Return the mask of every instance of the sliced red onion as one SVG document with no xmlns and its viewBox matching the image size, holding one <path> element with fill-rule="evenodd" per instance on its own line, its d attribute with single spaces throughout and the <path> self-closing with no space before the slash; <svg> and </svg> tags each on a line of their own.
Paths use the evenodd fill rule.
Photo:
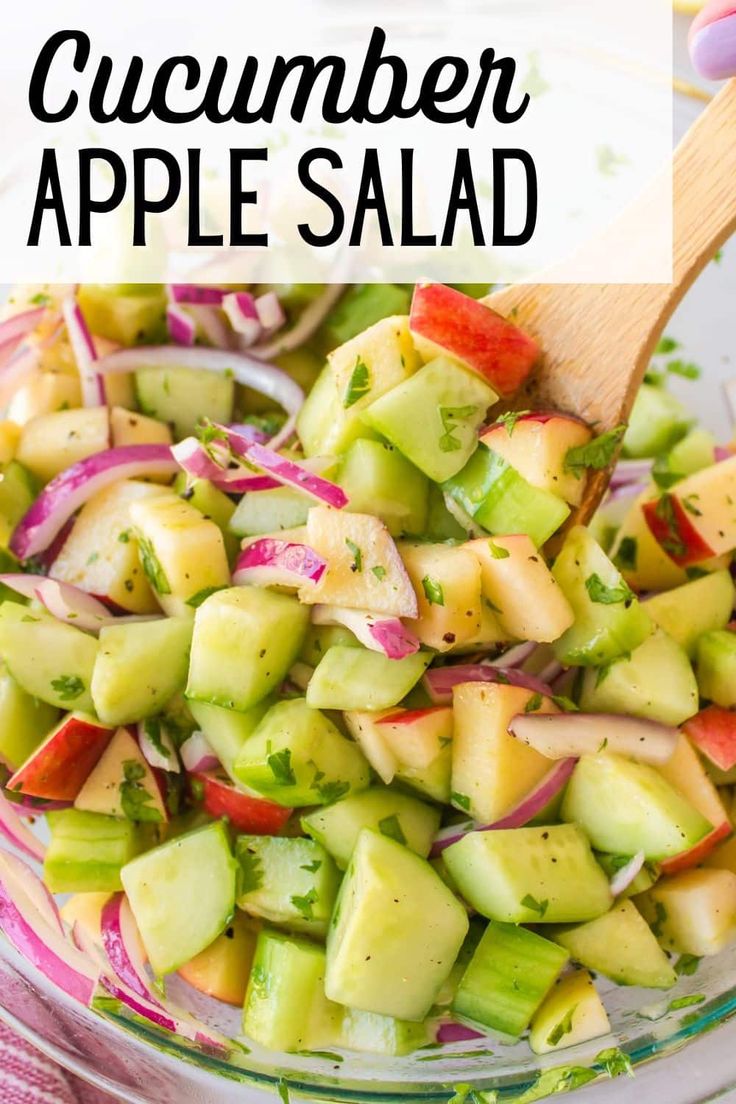
<svg viewBox="0 0 736 1104">
<path fill-rule="evenodd" d="M 239 336 L 244 346 L 248 347 L 256 342 L 262 334 L 263 328 L 254 297 L 248 292 L 236 292 L 225 296 L 222 303 L 222 308 L 233 329 Z"/>
<path fill-rule="evenodd" d="M 467 1042 L 486 1037 L 483 1034 L 465 1025 L 452 1021 L 439 1024 L 436 1038 L 438 1043 L 445 1044 L 450 1044 L 462 1042 Z"/>
<path fill-rule="evenodd" d="M 58 800 L 46 800 L 23 794 L 11 792 L 12 796 L 7 799 L 16 812 L 20 815 L 33 818 L 37 818 L 49 812 L 67 809 L 73 806 L 73 802 Z M 5 796 L 7 797 L 9 791 L 5 790 Z"/>
<path fill-rule="evenodd" d="M 645 856 L 643 852 L 639 852 L 632 857 L 627 864 L 619 869 L 610 880 L 610 887 L 611 893 L 615 898 L 626 890 L 634 880 L 641 870 L 645 861 Z"/>
<path fill-rule="evenodd" d="M 226 468 L 218 464 L 200 442 L 195 437 L 189 437 L 174 445 L 171 450 L 180 467 L 193 478 L 206 479 L 227 493 L 236 494 L 279 488 L 281 484 L 270 476 L 252 474 L 242 467 L 238 468 Z"/>
<path fill-rule="evenodd" d="M 153 721 L 139 721 L 137 726 L 136 737 L 142 753 L 149 765 L 156 769 L 174 773 L 180 773 L 180 763 L 170 736 L 164 724 L 157 720 L 158 729 L 156 742 L 152 739 L 149 733 L 149 728 Z"/>
<path fill-rule="evenodd" d="M 286 321 L 286 314 L 275 292 L 269 292 L 262 295 L 255 300 L 255 309 L 265 336 L 270 336 L 284 325 Z"/>
<path fill-rule="evenodd" d="M 497 668 L 519 667 L 524 662 L 534 653 L 538 646 L 535 642 L 529 641 L 525 641 L 509 649 L 500 655 L 489 661 L 489 664 Z"/>
<path fill-rule="evenodd" d="M 167 308 L 166 316 L 169 335 L 175 344 L 186 347 L 190 347 L 194 345 L 196 333 L 196 325 L 191 315 L 174 303 L 170 303 Z"/>
<path fill-rule="evenodd" d="M 227 293 L 223 290 L 213 286 L 188 283 L 182 284 L 170 284 L 167 288 L 168 294 L 174 303 L 217 306 L 221 305 Z"/>
<path fill-rule="evenodd" d="M 607 497 L 607 502 L 618 502 L 628 498 L 634 498 L 639 496 L 645 492 L 650 485 L 647 481 L 635 481 L 637 482 L 623 483 L 610 486 Z"/>
<path fill-rule="evenodd" d="M 555 660 L 552 660 L 543 668 L 537 673 L 537 677 L 543 682 L 551 686 L 556 678 L 557 678 L 566 671 L 562 664 Z"/>
<path fill-rule="evenodd" d="M 26 597 L 38 600 L 54 617 L 87 631 L 98 632 L 102 626 L 114 620 L 113 616 L 103 603 L 75 586 L 40 575 L 9 573 L 0 575 L 0 583 Z"/>
<path fill-rule="evenodd" d="M 327 286 L 323 293 L 303 310 L 294 326 L 278 335 L 272 342 L 253 347 L 252 354 L 262 360 L 269 360 L 299 347 L 312 337 L 329 313 L 333 306 L 344 292 L 346 284 L 336 283 Z"/>
<path fill-rule="evenodd" d="M 42 918 L 52 930 L 65 934 L 63 921 L 56 901 L 44 883 L 34 870 L 23 860 L 3 850 L 1 854 L 0 868 L 5 874 L 9 886 L 13 884 L 18 885 Z"/>
<path fill-rule="evenodd" d="M 87 928 L 78 920 L 73 923 L 70 934 L 71 940 L 75 947 L 94 963 L 100 973 L 109 971 L 110 967 L 106 955 Z"/>
<path fill-rule="evenodd" d="M 399 618 L 393 617 L 389 618 L 366 611 L 335 606 L 318 604 L 312 608 L 312 622 L 318 625 L 341 625 L 350 630 L 365 647 L 397 660 L 416 653 L 420 647 L 420 642 L 403 624 Z"/>
<path fill-rule="evenodd" d="M 34 375 L 40 362 L 40 351 L 35 347 L 24 343 L 20 345 L 0 368 L 0 405 L 6 406 L 21 385 Z"/>
<path fill-rule="evenodd" d="M 734 455 L 734 450 L 727 446 L 716 445 L 714 449 L 714 458 L 715 462 L 721 462 L 727 460 L 732 459 Z"/>
<path fill-rule="evenodd" d="M 104 974 L 99 979 L 100 986 L 109 994 L 135 1014 L 147 1020 L 155 1026 L 226 1055 L 231 1049 L 227 1040 L 214 1034 L 211 1028 L 197 1020 L 188 1013 L 175 1008 L 167 1002 L 155 1004 L 134 992 L 125 985 Z"/>
<path fill-rule="evenodd" d="M 13 804 L 0 792 L 0 832 L 15 849 L 36 861 L 43 862 L 45 856 L 46 848 L 23 822 Z"/>
<path fill-rule="evenodd" d="M 216 769 L 220 766 L 220 762 L 202 731 L 197 730 L 183 743 L 180 749 L 180 756 L 186 770 L 192 772 L 204 772 Z"/>
<path fill-rule="evenodd" d="M 479 525 L 474 520 L 452 496 L 448 492 L 443 492 L 444 503 L 448 512 L 461 527 L 464 530 L 472 537 L 476 538 L 488 535 L 486 531 Z"/>
<path fill-rule="evenodd" d="M 26 887 L 35 876 L 28 868 L 22 881 L 8 864 L 6 853 L 0 853 L 0 926 L 9 942 L 40 971 L 69 995 L 85 1004 L 89 1004 L 97 984 L 98 976 L 93 964 L 64 937 L 63 933 L 51 924 L 46 913 L 39 910 Z"/>
<path fill-rule="evenodd" d="M 678 729 L 652 720 L 631 716 L 601 713 L 597 714 L 576 712 L 552 714 L 533 713 L 516 715 L 510 722 L 508 731 L 523 743 L 549 758 L 554 759 L 593 754 L 606 751 L 657 766 L 664 764 L 673 756 L 679 736 Z"/>
<path fill-rule="evenodd" d="M 234 347 L 234 336 L 219 307 L 206 305 L 194 305 L 187 308 L 207 344 L 217 349 L 226 350 Z"/>
<path fill-rule="evenodd" d="M 239 556 L 232 579 L 235 585 L 254 585 L 265 586 L 280 585 L 292 587 L 318 583 L 327 568 L 326 561 L 307 545 L 271 538 L 260 538 L 246 546 Z"/>
<path fill-rule="evenodd" d="M 308 470 L 305 466 L 280 455 L 272 449 L 259 444 L 254 444 L 248 447 L 247 457 L 250 461 L 272 475 L 282 484 L 295 487 L 319 501 L 335 508 L 340 509 L 347 505 L 348 499 L 343 489 L 336 484 Z"/>
<path fill-rule="evenodd" d="M 512 667 L 502 667 L 492 664 L 463 664 L 432 668 L 424 675 L 424 685 L 434 704 L 452 704 L 452 689 L 457 685 L 470 682 L 507 683 L 549 697 L 553 696 L 551 688 L 539 678 Z"/>
<path fill-rule="evenodd" d="M 436 836 L 430 852 L 430 857 L 436 858 L 448 847 L 457 842 L 471 832 L 480 832 L 519 828 L 524 826 L 542 811 L 559 793 L 567 783 L 577 763 L 577 759 L 572 758 L 559 761 L 537 785 L 514 809 L 492 824 L 481 826 L 470 820 L 443 828 Z"/>
<path fill-rule="evenodd" d="M 234 434 L 238 440 L 244 439 L 249 442 L 255 442 L 263 444 L 269 443 L 269 436 L 256 426 L 251 424 L 245 423 L 239 424 L 233 423 L 223 427 L 229 434 Z"/>
<path fill-rule="evenodd" d="M 231 372 L 238 383 L 257 391 L 278 403 L 290 416 L 277 437 L 280 441 L 286 439 L 293 431 L 296 417 L 304 401 L 303 391 L 295 381 L 285 372 L 273 365 L 264 363 L 251 354 L 199 347 L 192 348 L 156 347 L 149 346 L 120 350 L 102 358 L 96 363 L 97 370 L 103 374 L 113 372 L 135 372 L 149 368 L 186 368 L 220 373 Z"/>
<path fill-rule="evenodd" d="M 103 948 L 116 977 L 135 993 L 156 1005 L 159 1003 L 153 993 L 145 966 L 147 959 L 138 928 L 127 898 L 124 893 L 115 893 L 105 904 L 102 911 L 100 926 Z"/>
<path fill-rule="evenodd" d="M 23 560 L 42 552 L 49 546 L 71 516 L 92 496 L 109 485 L 120 480 L 155 474 L 176 474 L 178 466 L 169 446 L 161 444 L 141 444 L 108 449 L 78 461 L 48 483 L 16 527 L 10 540 L 10 549 L 19 559 Z"/>
<path fill-rule="evenodd" d="M 16 345 L 29 333 L 39 325 L 47 309 L 41 306 L 18 313 L 4 319 L 0 324 L 0 349 Z"/>
<path fill-rule="evenodd" d="M 70 342 L 79 373 L 84 407 L 92 407 L 106 404 L 104 380 L 97 370 L 97 355 L 94 343 L 81 310 L 74 297 L 69 295 L 62 304 L 62 312 L 66 324 Z"/>
<path fill-rule="evenodd" d="M 624 459 L 619 461 L 614 469 L 611 478 L 611 486 L 617 486 L 622 484 L 639 482 L 647 480 L 651 472 L 652 464 L 652 460 L 628 460 Z"/>
</svg>

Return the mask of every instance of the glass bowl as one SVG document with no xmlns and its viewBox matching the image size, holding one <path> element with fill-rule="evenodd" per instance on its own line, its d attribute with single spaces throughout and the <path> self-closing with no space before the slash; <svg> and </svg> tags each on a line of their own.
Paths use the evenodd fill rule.
<svg viewBox="0 0 736 1104">
<path fill-rule="evenodd" d="M 613 1034 L 544 1058 L 533 1057 L 525 1042 L 508 1047 L 491 1038 L 421 1050 L 404 1059 L 363 1054 L 282 1055 L 236 1044 L 228 1057 L 163 1033 L 107 999 L 99 1009 L 88 1010 L 54 986 L 4 940 L 0 938 L 0 1017 L 59 1063 L 100 1088 L 132 1104 L 259 1104 L 280 1097 L 361 1104 L 448 1104 L 479 1104 L 472 1090 L 492 1094 L 484 1099 L 528 1104 L 544 1095 L 571 1089 L 636 1069 L 636 1082 L 624 1078 L 586 1090 L 581 1096 L 603 1102 L 607 1095 L 618 1104 L 663 1097 L 665 1082 L 668 1104 L 685 1104 L 714 1099 L 736 1082 L 736 1063 L 731 1064 L 722 1032 L 680 1055 L 674 1052 L 727 1021 L 736 1011 L 736 947 L 700 964 L 695 975 L 682 977 L 674 990 L 666 993 L 601 984 Z M 711 264 L 676 315 L 669 329 L 682 345 L 680 356 L 703 366 L 701 382 L 673 379 L 672 388 L 723 441 L 733 432 L 720 385 L 736 371 L 730 363 L 736 293 L 736 248 L 729 248 L 719 264 Z M 203 998 L 176 978 L 169 988 L 171 996 L 206 1022 L 234 1037 L 239 1029 L 239 1012 Z M 676 131 L 681 134 L 702 106 L 696 98 L 679 93 L 676 98 Z M 676 54 L 678 68 L 685 73 L 684 22 L 677 21 Z M 667 1063 L 644 1064 L 668 1054 Z"/>
</svg>

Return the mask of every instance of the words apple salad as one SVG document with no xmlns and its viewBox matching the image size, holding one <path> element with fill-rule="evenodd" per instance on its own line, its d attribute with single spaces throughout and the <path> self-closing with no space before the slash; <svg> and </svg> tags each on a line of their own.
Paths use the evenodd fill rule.
<svg viewBox="0 0 736 1104">
<path fill-rule="evenodd" d="M 604 981 L 665 990 L 736 938 L 736 842 L 731 837 L 730 785 L 736 781 L 736 644 L 731 556 L 736 546 L 736 456 L 699 428 L 654 375 L 642 388 L 630 424 L 601 433 L 564 410 L 497 414 L 523 385 L 541 353 L 534 340 L 483 303 L 484 286 L 217 286 L 186 284 L 22 288 L 13 292 L 0 327 L 2 603 L 0 607 L 0 830 L 0 924 L 5 938 L 70 995 L 97 1008 L 114 1001 L 164 1031 L 223 1052 L 235 1044 L 165 996 L 164 979 L 175 971 L 196 990 L 242 1009 L 242 1036 L 272 1051 L 364 1050 L 392 1057 L 490 1034 L 527 1039 L 537 1055 L 608 1035 Z M 622 447 L 607 499 L 589 529 L 571 524 L 590 472 L 612 468 Z"/>
</svg>

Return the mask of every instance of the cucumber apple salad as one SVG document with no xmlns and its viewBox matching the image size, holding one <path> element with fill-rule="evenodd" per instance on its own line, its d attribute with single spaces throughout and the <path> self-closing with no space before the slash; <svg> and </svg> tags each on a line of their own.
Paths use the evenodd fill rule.
<svg viewBox="0 0 736 1104">
<path fill-rule="evenodd" d="M 242 1037 L 274 1051 L 360 1050 L 393 1056 L 491 1033 L 546 1053 L 610 1034 L 596 978 L 663 991 L 736 938 L 736 857 L 728 788 L 736 781 L 736 654 L 731 556 L 736 546 L 736 455 L 698 427 L 654 375 L 642 388 L 629 425 L 600 433 L 561 410 L 504 413 L 540 355 L 536 342 L 477 298 L 485 288 L 418 285 L 217 287 L 188 284 L 38 287 L 15 290 L 0 328 L 1 423 L 0 790 L 0 927 L 9 941 L 70 995 L 99 1008 L 114 1001 L 163 1030 L 223 1052 L 235 1044 L 165 996 L 165 977 L 176 972 L 197 991 L 242 1009 Z M 606 501 L 589 529 L 569 524 L 591 471 L 611 467 L 623 448 Z M 29 827 L 43 816 L 48 835 Z"/>
</svg>

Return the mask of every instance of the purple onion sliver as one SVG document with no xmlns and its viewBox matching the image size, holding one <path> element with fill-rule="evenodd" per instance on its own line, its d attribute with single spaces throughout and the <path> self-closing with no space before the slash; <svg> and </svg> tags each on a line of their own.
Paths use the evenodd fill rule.
<svg viewBox="0 0 736 1104">
<path fill-rule="evenodd" d="M 168 288 L 170 296 L 175 303 L 216 306 L 221 305 L 226 294 L 224 290 L 208 285 L 203 285 L 188 283 L 182 284 L 171 284 Z"/>
<path fill-rule="evenodd" d="M 437 1032 L 437 1042 L 443 1044 L 450 1044 L 462 1042 L 467 1042 L 486 1037 L 483 1034 L 463 1024 L 452 1021 L 440 1025 Z"/>
<path fill-rule="evenodd" d="M 463 683 L 472 682 L 505 683 L 524 688 L 548 697 L 552 696 L 552 689 L 539 678 L 514 668 L 500 668 L 490 664 L 477 664 L 469 665 L 459 664 L 438 668 L 432 668 L 424 675 L 424 684 L 430 696 L 435 704 L 450 704 L 452 700 L 452 691 L 455 686 Z"/>
<path fill-rule="evenodd" d="M 514 646 L 492 660 L 488 660 L 488 665 L 504 669 L 511 667 L 518 667 L 532 655 L 539 645 L 532 641 L 526 641 Z"/>
<path fill-rule="evenodd" d="M 192 317 L 176 304 L 172 303 L 168 305 L 166 314 L 168 331 L 173 342 L 184 347 L 190 347 L 194 345 L 196 333 L 196 326 Z"/>
<path fill-rule="evenodd" d="M 634 880 L 641 870 L 645 861 L 645 856 L 643 852 L 639 852 L 630 859 L 628 863 L 614 874 L 610 881 L 610 887 L 611 893 L 615 898 L 626 890 Z"/>
</svg>

